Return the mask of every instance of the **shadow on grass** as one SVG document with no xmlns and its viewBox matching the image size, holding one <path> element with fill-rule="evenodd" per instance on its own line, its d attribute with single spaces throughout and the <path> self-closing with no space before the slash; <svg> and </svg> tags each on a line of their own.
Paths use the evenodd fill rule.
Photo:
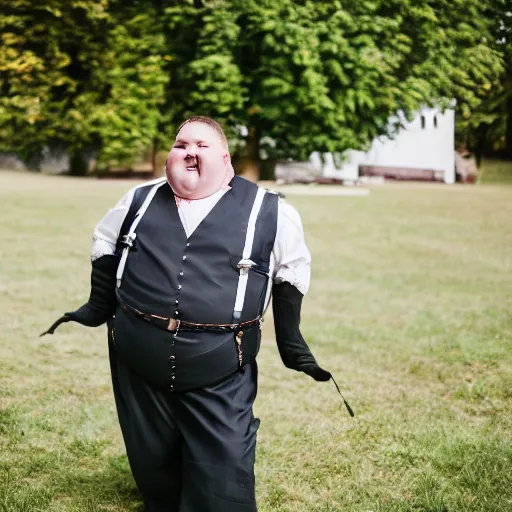
<svg viewBox="0 0 512 512">
<path fill-rule="evenodd" d="M 63 442 L 56 436 L 53 428 L 42 428 L 46 423 L 47 418 L 43 418 L 24 412 L 19 404 L 0 408 L 0 512 L 30 512 L 51 510 L 56 504 L 58 509 L 75 512 L 93 512 L 103 510 L 138 512 L 143 510 L 141 498 L 136 488 L 126 455 L 112 455 L 107 452 L 111 445 L 111 440 L 103 437 L 90 438 L 75 434 L 71 441 Z"/>
<path fill-rule="evenodd" d="M 25 462 L 24 467 L 2 467 L 0 477 L 0 512 L 17 512 L 49 510 L 55 504 L 67 511 L 78 512 L 92 512 L 108 510 L 139 512 L 144 510 L 139 492 L 136 488 L 125 456 L 109 457 L 104 463 L 102 469 L 94 470 L 79 462 L 75 466 L 52 464 L 49 460 L 54 459 L 53 454 L 40 452 L 34 459 Z"/>
<path fill-rule="evenodd" d="M 67 496 L 79 505 L 78 511 L 105 510 L 105 506 L 110 510 L 128 510 L 132 512 L 143 512 L 141 497 L 136 487 L 125 455 L 113 457 L 108 457 L 101 470 L 92 471 L 85 466 L 69 471 L 59 473 L 55 479 L 55 488 L 57 496 Z"/>
<path fill-rule="evenodd" d="M 102 510 L 111 510 L 133 512 L 143 512 L 143 507 L 140 495 L 137 490 L 125 455 L 106 455 L 104 450 L 110 446 L 110 441 L 105 439 L 85 439 L 78 437 L 69 443 L 48 447 L 44 447 L 40 445 L 42 439 L 34 437 L 34 428 L 38 422 L 33 419 L 27 420 L 16 407 L 8 407 L 0 410 L 0 439 L 2 447 L 2 456 L 0 460 L 0 512 L 25 512 L 46 511 L 54 508 L 74 512 L 94 512 Z"/>
</svg>

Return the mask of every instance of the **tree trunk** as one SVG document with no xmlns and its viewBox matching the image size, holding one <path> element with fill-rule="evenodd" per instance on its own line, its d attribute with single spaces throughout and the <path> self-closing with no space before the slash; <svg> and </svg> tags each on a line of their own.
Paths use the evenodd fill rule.
<svg viewBox="0 0 512 512">
<path fill-rule="evenodd" d="M 259 153 L 260 137 L 255 128 L 251 127 L 249 130 L 244 150 L 242 156 L 237 165 L 238 174 L 255 183 L 260 179 L 260 162 Z"/>
<path fill-rule="evenodd" d="M 277 160 L 272 158 L 273 159 L 261 160 L 260 163 L 260 180 L 264 180 L 275 181 L 275 169 Z"/>
<path fill-rule="evenodd" d="M 84 149 L 79 147 L 78 148 L 74 148 L 70 149 L 69 158 L 69 174 L 73 176 L 85 176 L 88 171 L 88 162 L 85 155 Z"/>
<path fill-rule="evenodd" d="M 477 167 L 480 168 L 482 159 L 484 155 L 486 149 L 487 141 L 487 125 L 481 124 L 477 129 L 476 134 L 477 138 L 474 153 Z"/>
</svg>

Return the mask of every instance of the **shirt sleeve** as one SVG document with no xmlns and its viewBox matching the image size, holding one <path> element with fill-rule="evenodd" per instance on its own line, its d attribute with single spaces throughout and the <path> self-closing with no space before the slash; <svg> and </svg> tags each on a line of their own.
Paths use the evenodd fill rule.
<svg viewBox="0 0 512 512">
<path fill-rule="evenodd" d="M 91 257 L 93 261 L 105 255 L 111 255 L 115 254 L 116 246 L 121 227 L 127 215 L 134 196 L 135 191 L 137 187 L 134 187 L 109 211 L 97 225 L 94 230 Z"/>
<path fill-rule="evenodd" d="M 305 241 L 304 232 L 300 216 L 296 209 L 284 201 L 279 200 L 278 209 L 278 217 L 276 238 L 271 256 L 271 266 L 273 270 L 272 274 L 274 283 L 278 284 L 286 281 L 296 287 L 301 293 L 305 295 L 309 289 L 311 266 L 311 256 Z"/>
</svg>

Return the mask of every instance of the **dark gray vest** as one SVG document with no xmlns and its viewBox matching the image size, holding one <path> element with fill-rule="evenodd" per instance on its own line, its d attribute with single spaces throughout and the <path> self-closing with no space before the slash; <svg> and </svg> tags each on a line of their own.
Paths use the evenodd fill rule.
<svg viewBox="0 0 512 512">
<path fill-rule="evenodd" d="M 222 324 L 232 323 L 239 276 L 238 263 L 242 258 L 249 218 L 258 187 L 243 178 L 235 177 L 231 184 L 232 188 L 218 202 L 188 239 L 181 222 L 172 189 L 166 184 L 159 188 L 137 227 L 135 249 L 129 253 L 118 293 L 122 301 L 143 312 L 164 317 L 173 317 L 187 322 Z M 172 386 L 177 390 L 205 385 L 228 375 L 237 369 L 236 344 L 232 333 L 223 334 L 183 332 L 173 339 L 172 335 L 136 319 L 130 319 L 131 325 L 129 329 L 125 326 L 123 331 L 134 333 L 128 347 L 125 342 L 124 351 L 134 369 L 158 385 L 167 385 L 172 377 Z M 262 314 L 269 280 L 269 263 L 277 229 L 278 196 L 274 194 L 266 193 L 256 223 L 254 241 L 250 258 L 256 263 L 250 270 L 240 322 L 251 320 Z M 255 357 L 259 347 L 260 333 L 258 327 L 247 335 L 253 339 L 251 357 Z M 136 341 L 135 327 L 145 339 Z"/>
<path fill-rule="evenodd" d="M 119 293 L 122 300 L 143 312 L 165 317 L 175 317 L 187 322 L 227 324 L 232 320 L 239 274 L 237 264 L 242 258 L 249 217 L 258 187 L 244 178 L 235 177 L 231 190 L 223 196 L 188 239 L 182 226 L 172 189 L 166 184 L 159 189 L 137 227 L 136 250 L 131 251 L 127 260 Z M 266 193 L 256 224 L 255 237 L 251 257 L 256 264 L 250 271 L 241 322 L 251 320 L 262 313 L 268 282 L 269 263 L 277 228 L 277 195 Z"/>
</svg>

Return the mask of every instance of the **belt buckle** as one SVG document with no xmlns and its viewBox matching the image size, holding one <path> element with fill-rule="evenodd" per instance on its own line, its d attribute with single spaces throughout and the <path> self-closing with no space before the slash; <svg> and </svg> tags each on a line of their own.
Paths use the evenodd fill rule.
<svg viewBox="0 0 512 512">
<path fill-rule="evenodd" d="M 172 331 L 178 331 L 181 323 L 181 320 L 173 318 L 170 318 L 167 330 Z"/>
</svg>

